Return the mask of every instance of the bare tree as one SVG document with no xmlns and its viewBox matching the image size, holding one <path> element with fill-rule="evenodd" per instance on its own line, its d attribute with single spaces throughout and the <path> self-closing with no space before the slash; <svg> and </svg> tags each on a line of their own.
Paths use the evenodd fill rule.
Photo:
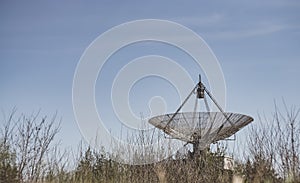
<svg viewBox="0 0 300 183">
<path fill-rule="evenodd" d="M 274 113 L 271 119 L 269 119 L 265 116 L 259 116 L 259 120 L 251 127 L 248 139 L 248 146 L 249 150 L 247 168 L 248 166 L 247 174 L 249 181 L 262 180 L 272 180 L 273 182 L 282 180 L 292 182 L 296 182 L 300 180 L 300 163 L 299 159 L 300 151 L 300 126 L 299 113 L 300 109 L 293 106 L 289 108 L 286 105 L 283 101 L 284 110 L 279 110 L 279 109 L 275 102 L 275 108 Z"/>
<path fill-rule="evenodd" d="M 40 117 L 40 111 L 34 114 L 29 116 L 22 114 L 16 118 L 16 111 L 14 108 L 9 117 L 5 122 L 2 132 L 2 137 L 4 144 L 9 144 L 11 148 L 12 153 L 14 153 L 16 157 L 16 162 L 18 173 L 19 180 L 33 182 L 37 182 L 43 175 L 41 174 L 46 165 L 46 161 L 47 153 L 55 146 L 51 146 L 55 136 L 59 131 L 59 127 L 60 123 L 56 124 L 56 114 L 49 120 L 47 120 L 47 116 Z"/>
</svg>

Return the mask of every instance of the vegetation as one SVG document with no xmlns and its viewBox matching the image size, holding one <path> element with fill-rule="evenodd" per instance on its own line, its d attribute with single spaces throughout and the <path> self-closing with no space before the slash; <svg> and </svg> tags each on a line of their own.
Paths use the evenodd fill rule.
<svg viewBox="0 0 300 183">
<path fill-rule="evenodd" d="M 141 165 L 130 165 L 117 162 L 112 157 L 116 155 L 106 153 L 105 149 L 101 150 L 96 150 L 84 145 L 79 146 L 74 158 L 68 158 L 71 153 L 67 151 L 61 152 L 59 146 L 54 143 L 54 139 L 59 130 L 59 122 L 54 115 L 50 120 L 46 116 L 40 117 L 39 113 L 30 116 L 22 115 L 16 118 L 16 109 L 7 118 L 4 116 L 4 125 L 1 129 L 0 144 L 0 183 L 37 182 L 53 183 L 64 182 L 86 183 L 97 182 L 129 182 L 133 183 L 138 182 L 232 182 L 235 175 L 239 175 L 244 182 L 288 182 L 293 183 L 300 182 L 300 131 L 299 110 L 293 107 L 289 109 L 285 108 L 284 114 L 275 105 L 275 110 L 273 118 L 260 117 L 250 128 L 243 159 L 236 160 L 235 165 L 233 170 L 225 170 L 223 158 L 226 153 L 226 148 L 220 144 L 216 144 L 213 149 L 202 150 L 200 157 L 192 157 L 188 151 L 174 155 L 169 158 L 157 163 Z M 144 136 L 139 136 L 140 140 L 144 142 Z"/>
</svg>

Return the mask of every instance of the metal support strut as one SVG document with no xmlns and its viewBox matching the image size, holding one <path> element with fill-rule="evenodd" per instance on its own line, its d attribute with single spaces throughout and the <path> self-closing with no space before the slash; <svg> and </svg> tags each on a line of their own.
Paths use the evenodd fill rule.
<svg viewBox="0 0 300 183">
<path fill-rule="evenodd" d="M 196 91 L 197 99 L 205 99 L 205 102 L 207 106 L 207 109 L 209 109 L 207 102 L 204 95 L 205 95 L 205 92 L 213 102 L 224 116 L 229 123 L 235 128 L 235 125 L 231 122 L 229 118 L 226 114 L 222 108 L 217 102 L 215 98 L 213 96 L 204 85 L 201 81 L 201 75 L 199 75 L 199 81 L 196 86 L 195 86 L 176 111 L 168 121 L 166 125 L 163 130 L 165 132 L 169 131 L 170 130 L 169 127 L 168 127 L 171 122 L 186 103 L 193 93 Z M 219 128 L 217 132 L 218 133 L 221 131 L 224 126 L 226 122 L 224 122 Z M 194 112 L 196 112 L 195 110 Z"/>
</svg>

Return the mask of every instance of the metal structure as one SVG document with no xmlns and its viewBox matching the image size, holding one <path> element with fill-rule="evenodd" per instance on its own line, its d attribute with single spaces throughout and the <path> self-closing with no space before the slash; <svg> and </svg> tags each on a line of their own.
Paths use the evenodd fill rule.
<svg viewBox="0 0 300 183">
<path fill-rule="evenodd" d="M 212 143 L 225 139 L 233 135 L 243 127 L 247 125 L 253 121 L 253 118 L 249 116 L 241 114 L 224 112 L 223 110 L 214 98 L 201 81 L 201 77 L 199 75 L 199 81 L 187 97 L 176 111 L 175 113 L 167 114 L 154 117 L 149 119 L 149 123 L 153 125 L 157 128 L 163 130 L 164 133 L 168 135 L 172 138 L 178 139 L 187 143 L 193 144 L 194 152 L 200 151 L 206 148 Z M 194 93 L 196 96 L 196 100 L 194 110 L 193 112 L 180 112 L 182 108 L 191 97 Z M 206 97 L 207 94 L 209 97 L 219 110 L 219 112 L 210 112 L 209 106 Z M 198 100 L 204 100 L 207 112 L 201 112 L 197 111 L 197 106 Z"/>
</svg>

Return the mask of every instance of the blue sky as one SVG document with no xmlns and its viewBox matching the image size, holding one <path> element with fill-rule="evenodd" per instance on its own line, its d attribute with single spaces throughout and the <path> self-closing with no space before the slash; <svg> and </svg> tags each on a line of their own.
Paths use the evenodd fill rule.
<svg viewBox="0 0 300 183">
<path fill-rule="evenodd" d="M 220 63 L 225 77 L 227 92 L 227 110 L 251 115 L 255 118 L 258 112 L 270 114 L 273 108 L 274 99 L 281 101 L 282 96 L 288 105 L 294 105 L 299 106 L 300 99 L 299 95 L 300 39 L 300 2 L 275 0 L 269 1 L 186 1 L 80 1 L 74 0 L 46 1 L 28 0 L 24 1 L 2 0 L 0 4 L 0 109 L 7 113 L 15 106 L 19 112 L 30 113 L 41 109 L 43 114 L 50 115 L 58 111 L 58 115 L 62 117 L 62 128 L 59 138 L 63 139 L 62 144 L 74 146 L 82 139 L 74 117 L 72 107 L 72 88 L 73 76 L 78 62 L 81 56 L 90 43 L 102 33 L 113 27 L 125 22 L 140 19 L 162 19 L 177 22 L 191 29 L 202 37 L 214 52 Z M 185 59 L 185 66 L 192 75 L 196 75 L 200 68 L 195 68 L 183 54 L 165 45 L 159 45 L 154 44 L 137 44 L 119 51 L 119 57 L 125 57 L 128 62 L 136 57 L 150 54 L 154 54 Z M 130 96 L 133 102 L 133 111 L 138 114 L 142 112 L 147 114 L 147 103 L 152 94 L 158 95 L 158 89 L 146 88 L 148 82 L 165 83 L 161 80 L 155 78 L 150 81 L 144 80 L 136 84 Z M 99 98 L 97 102 L 100 111 L 106 111 L 107 101 L 101 103 L 102 92 L 108 91 L 110 82 L 97 85 L 96 90 Z M 176 94 L 172 88 L 168 95 L 169 87 L 167 83 L 162 93 L 170 103 L 168 111 L 174 111 L 180 102 L 169 97 Z M 112 57 L 107 64 L 106 77 L 113 78 L 114 71 L 126 63 L 116 63 L 117 55 L 115 61 Z M 109 113 L 105 113 L 110 120 Z"/>
</svg>

